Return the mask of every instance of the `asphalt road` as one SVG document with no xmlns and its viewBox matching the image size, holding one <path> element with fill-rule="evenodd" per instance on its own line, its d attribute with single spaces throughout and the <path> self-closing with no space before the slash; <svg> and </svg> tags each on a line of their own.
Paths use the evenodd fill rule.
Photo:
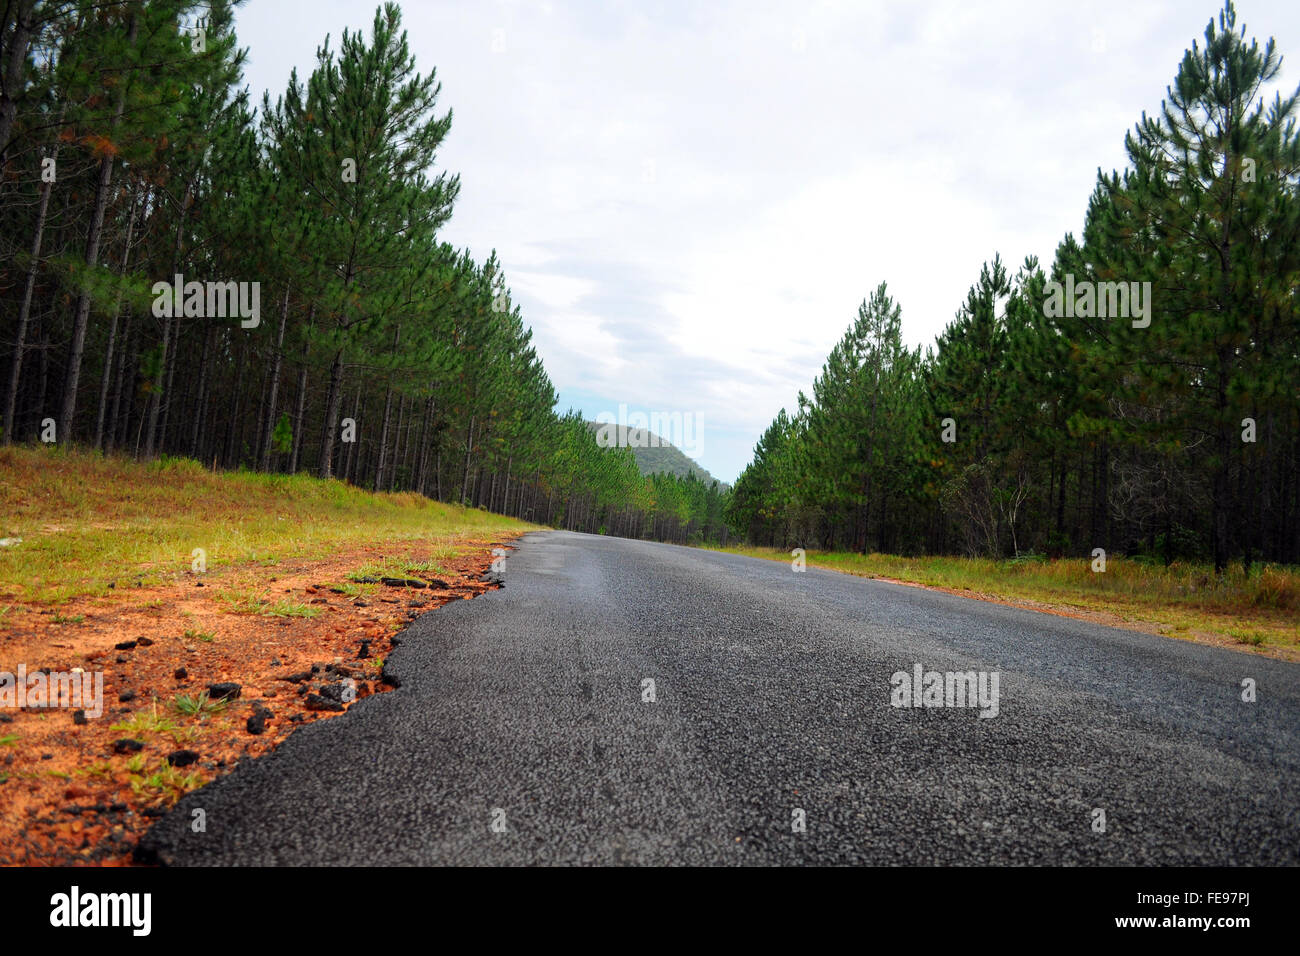
<svg viewBox="0 0 1300 956">
<path fill-rule="evenodd" d="M 386 666 L 402 682 L 398 690 L 360 700 L 347 714 L 302 728 L 273 753 L 186 797 L 146 835 L 141 847 L 170 864 L 1251 864 L 1300 863 L 1300 665 L 814 569 L 664 545 L 566 533 L 529 534 L 508 558 L 504 589 L 428 612 L 411 626 Z M 897 707 L 892 676 L 924 670 L 982 673 L 998 675 L 998 714 L 971 707 Z M 206 833 L 191 830 L 194 808 L 206 811 Z M 1242 680 L 1255 681 L 1256 701 L 1242 701 Z"/>
</svg>

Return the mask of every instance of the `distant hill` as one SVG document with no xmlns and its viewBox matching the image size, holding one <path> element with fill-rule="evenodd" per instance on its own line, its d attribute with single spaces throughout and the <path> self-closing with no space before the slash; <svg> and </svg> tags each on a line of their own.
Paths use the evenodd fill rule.
<svg viewBox="0 0 1300 956">
<path fill-rule="evenodd" d="M 649 431 L 613 424 L 619 445 L 630 447 L 642 475 L 669 473 L 683 478 L 692 471 L 707 485 L 715 480 L 708 471 L 666 440 Z M 587 422 L 588 427 L 594 432 L 605 426 L 596 422 Z M 724 482 L 720 482 L 722 488 L 730 487 Z"/>
</svg>

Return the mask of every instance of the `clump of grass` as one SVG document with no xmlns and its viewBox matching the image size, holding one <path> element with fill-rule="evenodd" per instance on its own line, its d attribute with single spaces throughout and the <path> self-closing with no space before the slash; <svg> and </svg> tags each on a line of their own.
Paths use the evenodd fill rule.
<svg viewBox="0 0 1300 956">
<path fill-rule="evenodd" d="M 144 775 L 143 760 L 140 766 L 132 771 L 128 781 L 135 794 L 156 805 L 170 805 L 186 793 L 202 785 L 204 778 L 197 772 L 185 773 L 165 762 L 161 763 L 148 777 Z"/>
<path fill-rule="evenodd" d="M 1228 629 L 1227 634 L 1239 643 L 1252 646 L 1260 646 L 1264 644 L 1266 639 L 1266 633 L 1256 630 L 1248 630 Z"/>
<path fill-rule="evenodd" d="M 0 736 L 0 746 L 10 746 L 15 745 L 20 738 L 18 734 L 7 734 L 9 735 Z"/>
<path fill-rule="evenodd" d="M 188 640 L 198 640 L 206 643 L 210 643 L 214 641 L 215 637 L 211 632 L 207 632 L 190 629 L 184 632 L 184 638 Z"/>
<path fill-rule="evenodd" d="M 429 575 L 444 575 L 448 573 L 444 567 L 431 559 L 423 562 L 406 563 L 403 568 L 407 573 Z"/>
<path fill-rule="evenodd" d="M 398 558 L 389 558 L 379 563 L 367 563 L 357 568 L 348 575 L 349 581 L 367 583 L 387 577 L 392 578 L 402 578 L 413 576 L 447 575 L 449 573 L 443 565 L 432 558 L 423 561 Z M 456 556 L 457 549 L 453 547 L 434 548 L 434 558 L 440 555 L 444 558 Z"/>
<path fill-rule="evenodd" d="M 365 583 L 370 583 L 383 577 L 391 577 L 396 575 L 399 569 L 394 565 L 369 563 L 360 566 L 347 575 L 349 581 Z"/>
<path fill-rule="evenodd" d="M 52 615 L 53 622 L 57 624 L 78 624 L 83 622 L 86 616 L 82 615 L 74 615 L 66 616 L 60 613 L 56 612 Z"/>
<path fill-rule="evenodd" d="M 226 609 L 233 613 L 252 614 L 259 614 L 265 602 L 255 590 L 242 590 L 232 589 L 230 590 L 217 592 L 216 597 L 227 605 Z"/>
<path fill-rule="evenodd" d="M 147 734 L 171 734 L 181 729 L 179 725 L 169 717 L 158 714 L 157 701 L 155 697 L 150 709 L 136 712 L 127 720 L 111 725 L 110 729 L 116 732 L 121 732 L 129 734 L 133 737 L 140 737 Z"/>
<path fill-rule="evenodd" d="M 274 605 L 266 606 L 260 613 L 271 616 L 282 617 L 291 617 L 312 618 L 320 614 L 320 609 L 303 603 L 286 600 L 281 601 Z"/>
<path fill-rule="evenodd" d="M 189 695 L 177 695 L 172 702 L 173 709 L 182 715 L 198 719 L 221 713 L 227 708 L 229 702 L 225 700 L 211 700 L 206 689 L 193 696 Z"/>
</svg>

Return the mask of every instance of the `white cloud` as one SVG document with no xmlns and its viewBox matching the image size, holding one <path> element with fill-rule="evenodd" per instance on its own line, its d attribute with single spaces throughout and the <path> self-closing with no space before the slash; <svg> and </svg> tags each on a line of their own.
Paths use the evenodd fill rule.
<svg viewBox="0 0 1300 956">
<path fill-rule="evenodd" d="M 1156 111 L 1186 47 L 1200 36 L 1219 3 L 1113 0 L 1065 7 L 1034 2 L 820 3 L 625 4 L 406 2 L 405 23 L 420 69 L 436 68 L 455 121 L 436 165 L 462 174 L 462 195 L 444 237 L 482 257 L 495 247 L 563 402 L 580 398 L 588 415 L 625 403 L 649 409 L 697 411 L 710 430 L 702 463 L 721 478 L 733 479 L 773 415 L 811 385 L 827 352 L 852 320 L 858 303 L 883 279 L 903 308 L 904 334 L 911 344 L 929 343 L 956 311 L 984 261 L 998 251 L 1013 271 L 1028 253 L 1048 263 L 1065 232 L 1079 230 L 1098 169 L 1123 165 L 1123 137 L 1143 113 Z M 292 64 L 306 75 L 325 31 L 369 27 L 374 11 L 343 0 L 245 5 L 237 16 L 241 41 L 251 48 L 250 84 L 279 94 Z M 1275 36 L 1282 54 L 1300 58 L 1300 6 L 1251 0 L 1238 5 L 1239 17 L 1257 37 Z M 496 30 L 504 31 L 504 52 L 491 51 Z"/>
</svg>

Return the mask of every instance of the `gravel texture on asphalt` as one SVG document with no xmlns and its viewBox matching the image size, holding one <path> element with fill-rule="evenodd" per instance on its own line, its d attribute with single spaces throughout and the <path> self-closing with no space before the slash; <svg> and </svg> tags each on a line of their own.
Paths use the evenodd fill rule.
<svg viewBox="0 0 1300 956">
<path fill-rule="evenodd" d="M 183 799 L 140 843 L 144 858 L 177 865 L 703 864 L 1297 864 L 1300 856 L 1300 665 L 934 592 L 740 556 L 616 538 L 552 532 L 527 535 L 509 555 L 501 589 L 427 613 L 410 626 L 386 664 L 399 689 L 356 702 L 346 715 L 303 728 L 276 750 Z M 983 718 L 979 707 L 895 707 L 891 676 L 924 671 L 998 673 L 998 715 Z M 1243 702 L 1242 681 L 1255 681 L 1256 702 Z M 206 812 L 202 833 L 191 826 L 199 807 Z"/>
</svg>

